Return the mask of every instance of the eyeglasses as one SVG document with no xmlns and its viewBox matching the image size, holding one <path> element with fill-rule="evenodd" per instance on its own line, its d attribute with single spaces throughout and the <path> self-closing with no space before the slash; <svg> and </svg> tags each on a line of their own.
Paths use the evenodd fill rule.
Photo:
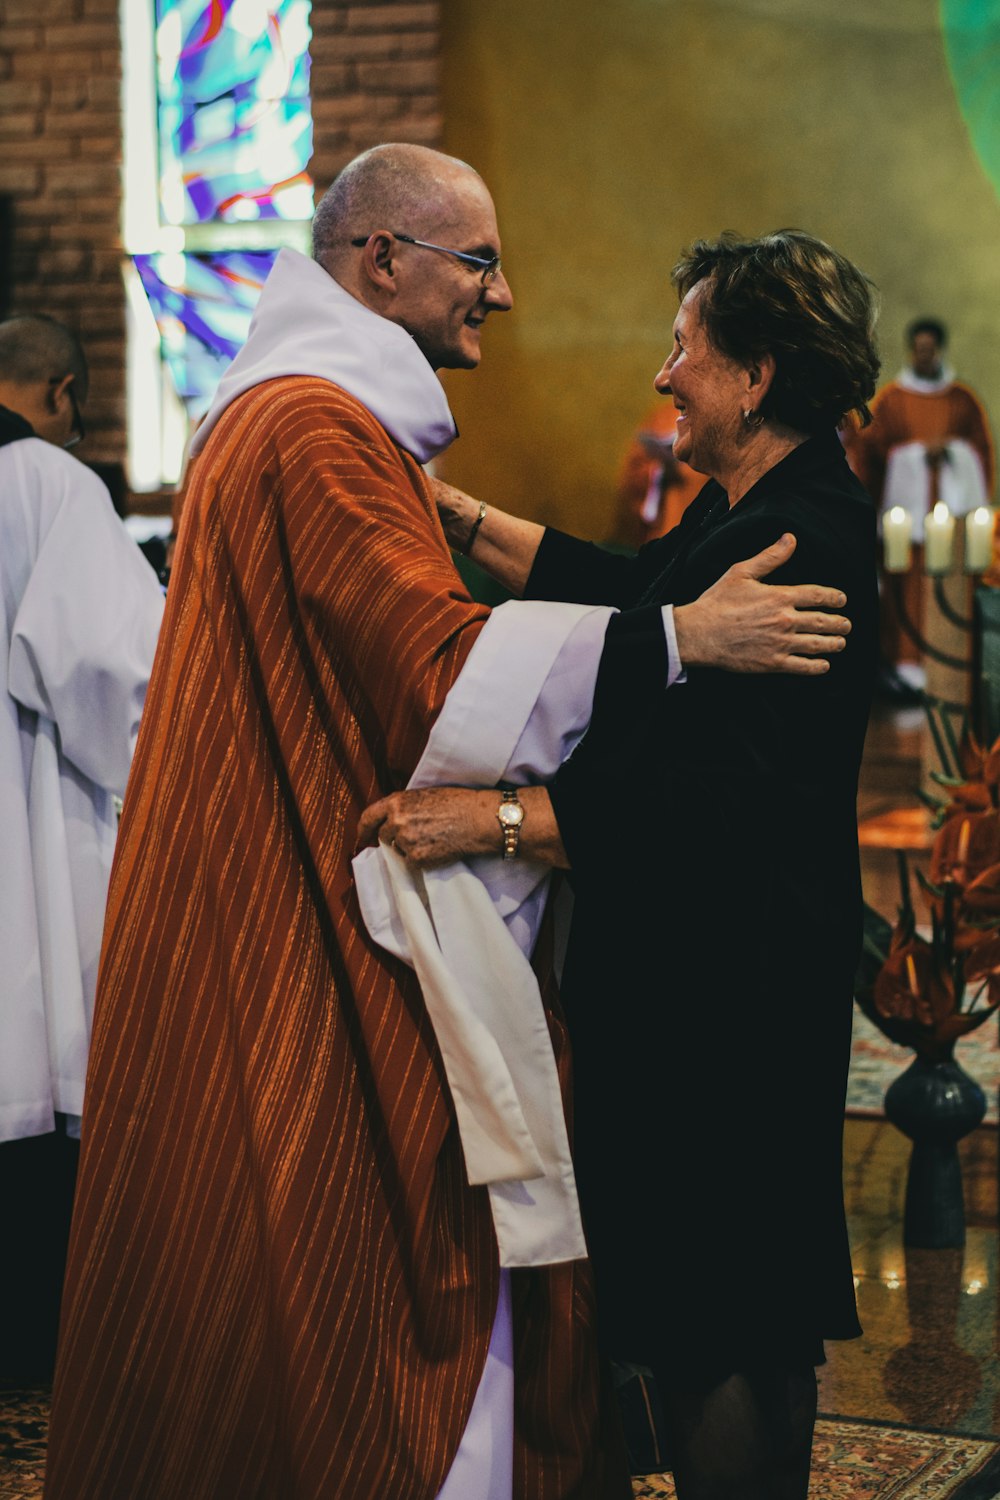
<svg viewBox="0 0 1000 1500">
<path fill-rule="evenodd" d="M 497 256 L 487 258 L 459 251 L 430 242 L 426 242 L 401 233 L 391 232 L 396 239 L 420 248 L 426 248 L 450 255 L 461 262 L 480 269 L 480 282 L 485 288 L 495 280 L 501 269 L 501 258 Z M 349 242 L 356 247 L 363 247 L 372 236 L 355 237 Z"/>
</svg>

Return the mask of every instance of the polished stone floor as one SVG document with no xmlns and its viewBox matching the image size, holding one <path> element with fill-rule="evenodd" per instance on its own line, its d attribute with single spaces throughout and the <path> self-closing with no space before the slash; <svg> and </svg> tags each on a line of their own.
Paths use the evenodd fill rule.
<svg viewBox="0 0 1000 1500">
<path fill-rule="evenodd" d="M 967 1225 L 965 1250 L 905 1250 L 902 1241 L 903 1206 L 910 1144 L 885 1121 L 847 1119 L 845 1133 L 845 1185 L 860 1316 L 865 1332 L 860 1340 L 828 1346 L 828 1365 L 821 1371 L 820 1408 L 824 1413 L 981 1435 L 1000 1436 L 1000 1283 L 998 1279 L 998 1131 L 984 1126 L 961 1144 Z M 927 733 L 919 711 L 876 715 L 867 742 L 860 808 L 862 818 L 901 805 L 915 805 L 912 789 L 918 779 Z M 893 917 L 898 891 L 895 856 L 886 848 L 862 848 L 862 868 L 866 899 L 886 916 Z"/>
<path fill-rule="evenodd" d="M 1000 1286 L 998 1282 L 997 1203 L 997 1130 L 983 1128 L 962 1144 L 967 1213 L 967 1243 L 964 1250 L 905 1250 L 902 1241 L 902 1217 L 909 1144 L 888 1122 L 848 1119 L 845 1138 L 845 1185 L 860 1317 L 865 1335 L 859 1340 L 827 1346 L 828 1364 L 820 1373 L 820 1410 L 832 1414 L 949 1430 L 970 1435 L 1000 1435 Z"/>
</svg>

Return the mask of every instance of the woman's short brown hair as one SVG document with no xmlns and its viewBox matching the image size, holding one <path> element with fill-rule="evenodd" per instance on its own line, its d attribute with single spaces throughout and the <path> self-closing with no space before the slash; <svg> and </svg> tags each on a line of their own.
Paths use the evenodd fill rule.
<svg viewBox="0 0 1000 1500">
<path fill-rule="evenodd" d="M 856 266 L 822 241 L 799 230 L 784 229 L 755 239 L 743 239 L 728 231 L 716 241 L 697 241 L 673 268 L 672 279 L 682 298 L 696 283 L 706 283 L 699 310 L 711 343 L 726 355 L 745 364 L 769 352 L 776 361 L 776 374 L 761 412 L 793 429 L 811 434 L 839 426 L 852 411 L 864 427 L 872 418 L 867 404 L 875 390 L 880 365 L 873 335 L 877 308 L 874 285 Z"/>
</svg>

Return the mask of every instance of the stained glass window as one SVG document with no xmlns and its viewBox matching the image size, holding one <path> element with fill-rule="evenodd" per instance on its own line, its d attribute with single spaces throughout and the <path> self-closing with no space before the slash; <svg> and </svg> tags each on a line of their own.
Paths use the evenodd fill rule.
<svg viewBox="0 0 1000 1500">
<path fill-rule="evenodd" d="M 189 254 L 137 255 L 134 260 L 159 330 L 162 350 L 174 388 L 192 418 L 199 418 L 207 409 L 224 370 L 245 341 L 253 311 L 264 281 L 273 264 L 277 251 L 253 252 L 232 251 L 201 255 Z"/>
<path fill-rule="evenodd" d="M 125 243 L 133 259 L 124 269 L 128 313 L 129 469 L 133 489 L 152 490 L 182 477 L 190 432 L 209 406 L 222 374 L 245 340 L 259 292 L 281 244 L 307 252 L 314 188 L 307 170 L 313 146 L 309 90 L 310 0 L 129 0 L 122 8 L 125 49 Z"/>
<path fill-rule="evenodd" d="M 306 170 L 312 149 L 312 127 L 309 100 L 310 0 L 156 0 L 156 45 L 161 218 L 165 224 L 184 225 L 208 222 L 238 223 L 261 219 L 309 219 L 313 210 L 312 182 Z"/>
</svg>

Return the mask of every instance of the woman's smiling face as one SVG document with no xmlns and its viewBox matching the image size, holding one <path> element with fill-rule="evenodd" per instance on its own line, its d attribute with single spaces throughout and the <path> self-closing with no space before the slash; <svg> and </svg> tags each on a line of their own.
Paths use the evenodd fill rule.
<svg viewBox="0 0 1000 1500">
<path fill-rule="evenodd" d="M 750 386 L 747 369 L 717 349 L 710 340 L 701 318 L 700 305 L 706 283 L 698 282 L 685 296 L 674 322 L 672 351 L 653 383 L 659 393 L 672 395 L 678 417 L 673 454 L 696 470 L 716 478 L 730 470 L 738 458 L 743 430 L 743 411 L 748 402 Z"/>
</svg>

